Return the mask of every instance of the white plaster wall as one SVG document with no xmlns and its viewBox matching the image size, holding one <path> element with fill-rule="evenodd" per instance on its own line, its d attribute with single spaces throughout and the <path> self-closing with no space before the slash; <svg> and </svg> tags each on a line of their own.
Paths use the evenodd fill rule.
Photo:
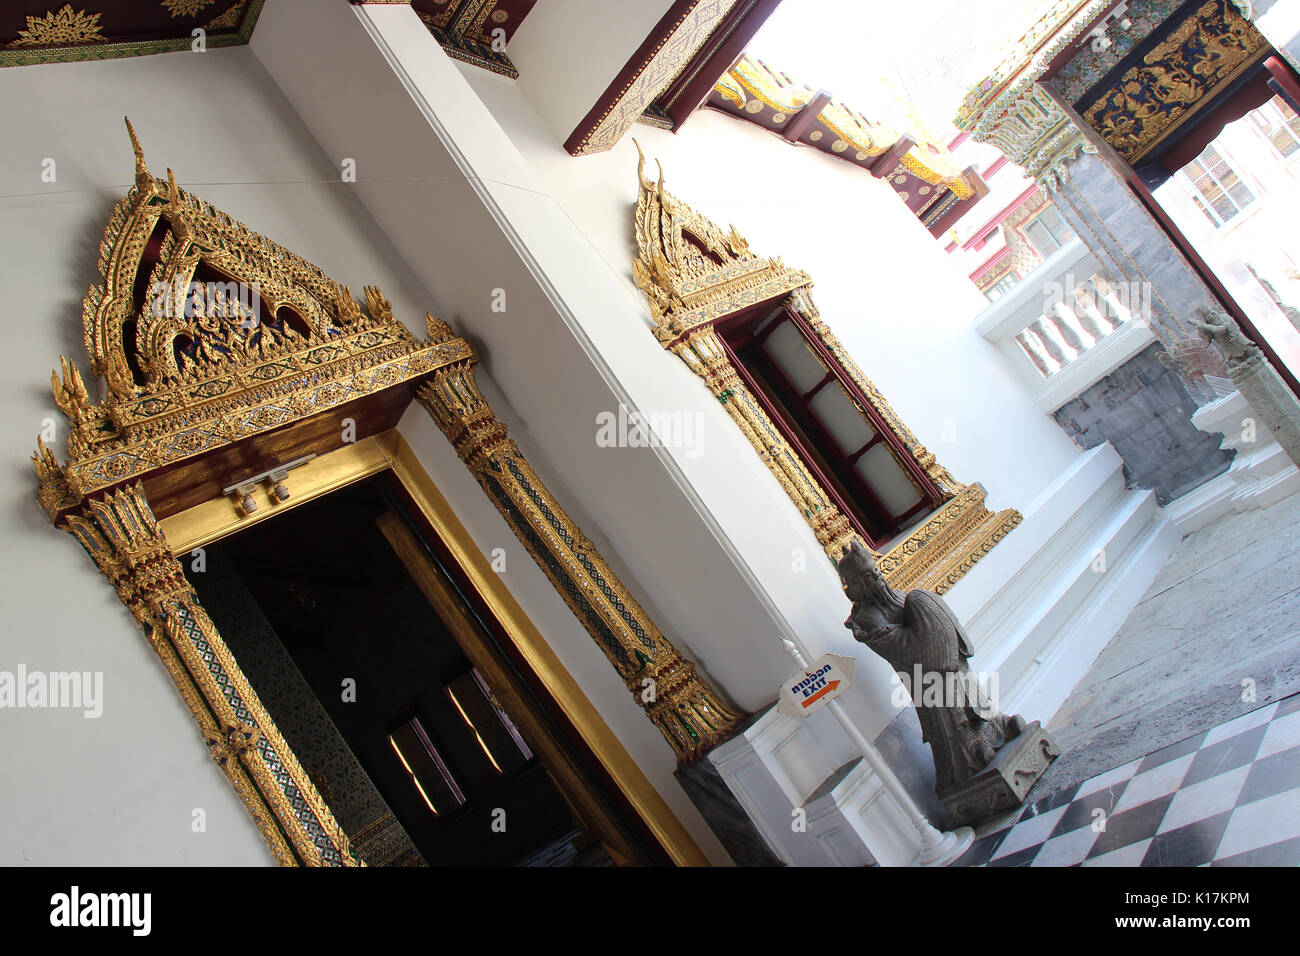
<svg viewBox="0 0 1300 956">
<path fill-rule="evenodd" d="M 750 124 L 711 110 L 700 110 L 677 135 L 640 124 L 611 152 L 576 159 L 566 154 L 509 81 L 464 65 L 461 71 L 542 181 L 610 267 L 643 300 L 630 275 L 635 249 L 632 214 L 637 194 L 635 136 L 646 153 L 652 177 L 655 158 L 663 162 L 669 191 L 721 225 L 735 224 L 758 255 L 776 256 L 813 276 L 815 299 L 821 314 L 919 439 L 962 481 L 981 481 L 988 490 L 990 508 L 1024 507 L 1080 454 L 1051 418 L 1038 411 L 1012 375 L 1003 357 L 974 331 L 973 319 L 988 303 L 886 183 L 810 148 L 796 147 Z M 640 315 L 610 316 L 634 334 L 650 319 L 643 304 Z M 644 336 L 646 352 L 658 346 Z"/>
<path fill-rule="evenodd" d="M 831 648 L 852 654 L 838 582 L 803 520 L 706 388 L 677 360 L 656 347 L 641 318 L 643 304 L 539 181 L 454 65 L 401 6 L 370 6 L 302 19 L 305 2 L 291 0 L 265 12 L 252 45 L 316 135 L 334 154 L 358 156 L 358 191 L 412 266 L 439 295 L 447 318 L 479 345 L 487 370 L 527 428 L 521 444 L 561 501 L 598 544 L 662 629 L 744 708 L 768 704 L 791 666 L 778 641 L 785 633 L 801 638 L 816 656 Z M 602 448 L 596 443 L 596 416 L 630 397 L 634 408 L 698 415 L 703 430 L 697 456 L 684 449 Z M 863 723 L 870 732 L 883 728 L 897 709 L 877 701 Z M 809 560 L 807 574 L 790 574 L 795 547 Z M 506 312 L 491 311 L 494 286 L 506 292 Z M 381 32 L 375 38 L 357 37 L 359 20 Z M 863 674 L 884 664 L 867 654 Z M 634 739 L 645 723 L 640 716 L 626 739 Z M 574 652 L 590 659 L 586 643 Z M 360 115 L 374 120 L 358 130 Z"/>
</svg>

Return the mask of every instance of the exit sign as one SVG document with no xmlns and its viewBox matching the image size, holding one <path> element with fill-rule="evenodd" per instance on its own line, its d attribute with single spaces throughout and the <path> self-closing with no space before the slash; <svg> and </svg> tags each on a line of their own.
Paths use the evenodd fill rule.
<svg viewBox="0 0 1300 956">
<path fill-rule="evenodd" d="M 804 717 L 822 707 L 851 687 L 854 662 L 852 658 L 828 654 L 820 658 L 809 667 L 794 674 L 783 683 L 780 688 L 778 710 L 792 716 Z"/>
</svg>

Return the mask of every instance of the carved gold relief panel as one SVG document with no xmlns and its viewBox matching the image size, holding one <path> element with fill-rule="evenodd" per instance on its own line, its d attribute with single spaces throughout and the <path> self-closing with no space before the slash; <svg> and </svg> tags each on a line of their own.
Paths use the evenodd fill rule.
<svg viewBox="0 0 1300 956">
<path fill-rule="evenodd" d="M 1082 111 L 1083 118 L 1132 165 L 1171 135 L 1247 69 L 1262 60 L 1273 48 L 1231 0 L 1210 0 L 1199 7 L 1112 86 Z"/>
<path fill-rule="evenodd" d="M 68 463 L 60 468 L 44 445 L 39 448 L 40 500 L 52 517 L 99 491 L 410 380 L 469 352 L 462 340 L 431 345 L 415 342 L 378 289 L 366 288 L 364 312 L 348 292 L 314 266 L 179 187 L 170 173 L 166 180 L 151 176 L 132 132 L 137 182 L 114 210 L 100 246 L 100 282 L 90 288 L 83 305 L 84 340 L 92 372 L 106 382 L 106 397 L 93 402 L 76 366 L 64 359 L 53 380 L 55 401 L 69 421 Z"/>
</svg>

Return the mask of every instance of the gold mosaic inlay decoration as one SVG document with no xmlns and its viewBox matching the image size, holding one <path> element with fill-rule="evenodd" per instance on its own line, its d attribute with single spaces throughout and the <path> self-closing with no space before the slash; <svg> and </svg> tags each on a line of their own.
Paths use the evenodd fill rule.
<svg viewBox="0 0 1300 956">
<path fill-rule="evenodd" d="M 422 344 L 397 320 L 379 289 L 365 288 L 366 310 L 321 270 L 178 187 L 170 172 L 166 180 L 151 176 L 132 131 L 136 160 L 136 184 L 114 210 L 100 247 L 101 282 L 91 287 L 83 304 L 84 340 L 92 372 L 105 380 L 107 397 L 93 402 L 77 367 L 65 358 L 54 378 L 54 398 L 69 421 L 68 462 L 60 467 L 40 444 L 41 501 L 52 515 L 101 490 L 225 445 L 302 419 L 426 373 L 469 352 L 465 342 Z M 135 286 L 148 241 L 161 228 L 160 260 L 153 266 L 143 307 L 135 307 Z M 194 281 L 201 263 L 232 281 L 213 284 Z M 271 321 L 284 307 L 297 317 L 277 328 Z M 252 312 L 242 290 L 255 291 L 261 306 Z"/>
<path fill-rule="evenodd" d="M 417 396 L 495 506 L 613 666 L 640 707 L 672 747 L 680 764 L 699 758 L 731 734 L 745 717 L 713 689 L 665 636 L 546 487 L 479 390 L 474 375 L 477 357 L 472 355 L 436 371 L 420 389 Z M 449 325 L 429 317 L 428 324 L 431 341 L 456 340 Z"/>
</svg>

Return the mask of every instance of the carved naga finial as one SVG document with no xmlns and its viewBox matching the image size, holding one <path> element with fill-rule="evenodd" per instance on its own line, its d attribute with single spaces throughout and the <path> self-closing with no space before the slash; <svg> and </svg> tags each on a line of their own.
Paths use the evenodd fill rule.
<svg viewBox="0 0 1300 956">
<path fill-rule="evenodd" d="M 60 356 L 60 370 L 53 372 L 51 378 L 54 402 L 72 424 L 78 424 L 83 414 L 92 404 L 83 380 L 77 367 L 64 356 Z"/>
<path fill-rule="evenodd" d="M 633 141 L 638 153 L 638 177 L 641 184 L 647 188 L 650 188 L 652 184 L 647 180 L 644 173 L 645 157 L 638 141 L 633 137 Z"/>
<path fill-rule="evenodd" d="M 335 283 L 334 287 L 335 297 L 334 303 L 339 323 L 345 326 L 352 326 L 360 324 L 364 318 L 357 302 L 353 299 L 348 286 Z"/>
<path fill-rule="evenodd" d="M 448 323 L 435 317 L 430 313 L 426 312 L 426 328 L 430 342 L 439 343 L 457 338 L 457 334 Z"/>
<path fill-rule="evenodd" d="M 166 209 L 173 215 L 178 214 L 182 209 L 184 204 L 182 199 L 180 190 L 176 182 L 174 174 L 169 167 L 167 171 L 168 183 L 168 199 Z"/>
<path fill-rule="evenodd" d="M 643 187 L 654 192 L 661 197 L 664 195 L 664 174 L 661 162 L 656 159 L 659 174 L 657 182 L 653 183 L 646 178 L 644 170 L 645 164 L 645 157 L 638 141 L 633 138 L 638 154 L 638 177 Z"/>
<path fill-rule="evenodd" d="M 151 180 L 151 175 L 146 165 L 142 147 L 131 123 L 128 117 L 124 117 L 133 150 L 135 165 L 135 178 L 137 185 Z"/>
<path fill-rule="evenodd" d="M 374 286 L 363 286 L 367 307 L 367 311 L 371 318 L 381 322 L 390 323 L 394 321 L 390 303 L 378 288 Z"/>
</svg>

